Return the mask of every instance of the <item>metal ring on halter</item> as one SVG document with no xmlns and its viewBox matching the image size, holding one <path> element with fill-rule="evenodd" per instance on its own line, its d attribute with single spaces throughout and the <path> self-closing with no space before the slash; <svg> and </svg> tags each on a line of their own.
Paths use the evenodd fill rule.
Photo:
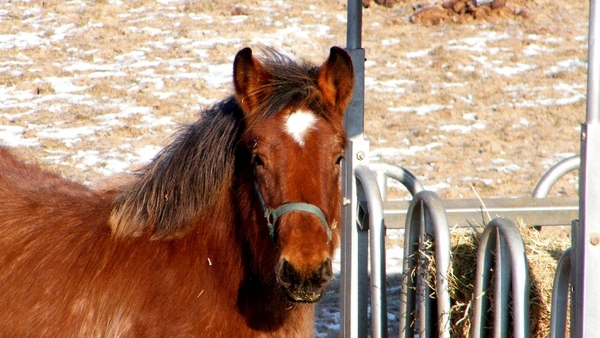
<svg viewBox="0 0 600 338">
<path fill-rule="evenodd" d="M 332 231 L 323 213 L 320 208 L 312 204 L 301 202 L 292 202 L 283 204 L 277 208 L 273 209 L 267 207 L 263 197 L 255 181 L 254 187 L 264 212 L 264 216 L 267 220 L 267 225 L 269 230 L 269 234 L 273 242 L 275 242 L 275 226 L 277 219 L 286 213 L 294 211 L 301 211 L 311 213 L 318 217 L 326 231 L 329 245 L 332 239 Z"/>
</svg>

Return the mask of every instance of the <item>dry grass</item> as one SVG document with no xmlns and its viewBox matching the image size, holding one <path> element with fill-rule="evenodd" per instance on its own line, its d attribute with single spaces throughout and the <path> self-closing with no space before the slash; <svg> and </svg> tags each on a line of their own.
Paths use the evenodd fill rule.
<svg viewBox="0 0 600 338">
<path fill-rule="evenodd" d="M 556 267 L 563 252 L 571 246 L 571 239 L 562 232 L 554 231 L 546 228 L 540 232 L 519 222 L 518 226 L 524 243 L 528 261 L 530 277 L 529 292 L 530 337 L 535 338 L 549 337 L 552 290 Z M 448 282 L 451 301 L 450 320 L 451 337 L 470 337 L 469 332 L 471 328 L 473 307 L 473 297 L 477 260 L 477 252 L 483 228 L 479 226 L 475 226 L 469 229 L 461 228 L 452 228 L 451 233 L 451 265 L 449 269 Z M 432 253 L 435 245 L 431 240 L 421 244 L 418 251 L 412 258 L 421 260 L 422 271 L 426 271 L 427 284 L 435 291 L 436 279 L 435 259 Z M 415 268 L 410 277 L 414 279 L 420 272 Z M 492 303 L 494 296 L 492 292 L 486 292 Z M 493 279 L 490 289 L 493 290 Z"/>
<path fill-rule="evenodd" d="M 559 259 L 562 254 L 571 244 L 571 239 L 556 232 L 537 231 L 531 227 L 519 224 L 519 228 L 524 242 L 529 266 L 530 276 L 529 300 L 530 324 L 530 337 L 549 337 L 551 307 L 551 297 L 555 270 Z M 452 273 L 449 280 L 451 296 L 453 303 L 451 315 L 453 337 L 467 337 L 470 326 L 472 296 L 474 287 L 477 247 L 479 243 L 480 235 L 477 231 L 466 231 L 462 229 L 454 229 L 451 234 L 452 248 Z"/>
<path fill-rule="evenodd" d="M 441 198 L 462 198 L 469 195 L 472 183 L 480 186 L 483 197 L 530 195 L 536 183 L 550 164 L 578 151 L 579 126 L 584 117 L 587 2 L 581 0 L 566 2 L 509 0 L 507 6 L 522 6 L 525 2 L 533 14 L 528 18 L 516 15 L 428 27 L 411 23 L 409 18 L 415 11 L 415 4 L 428 1 L 401 1 L 392 8 L 374 5 L 363 11 L 362 43 L 366 53 L 365 133 L 373 148 L 422 149 L 383 156 L 382 161 L 399 164 L 411 171 L 430 189 L 443 183 L 437 190 Z M 212 83 L 217 76 L 227 79 L 228 73 L 211 72 L 216 66 L 229 65 L 238 49 L 264 43 L 283 51 L 321 63 L 331 46 L 346 44 L 346 0 L 259 3 L 251 0 L 229 1 L 184 0 L 166 3 L 135 0 L 120 3 L 104 0 L 72 1 L 45 0 L 38 2 L 11 1 L 1 7 L 7 13 L 0 17 L 0 30 L 7 35 L 39 37 L 39 43 L 23 43 L 1 50 L 0 85 L 20 106 L 5 105 L 0 115 L 0 125 L 31 129 L 80 127 L 78 116 L 87 116 L 90 123 L 99 124 L 93 117 L 117 113 L 119 122 L 138 129 L 140 114 L 128 114 L 128 109 L 145 108 L 156 119 L 169 117 L 177 124 L 196 120 L 199 109 L 231 93 L 231 84 Z M 45 162 L 53 169 L 89 182 L 102 178 L 107 173 L 90 166 L 81 167 L 80 157 L 68 156 L 78 151 L 106 154 L 123 144 L 131 144 L 131 149 L 164 145 L 175 127 L 160 125 L 150 131 L 140 128 L 136 131 L 105 127 L 68 146 L 32 131 L 26 139 L 40 138 L 41 147 L 22 150 L 30 159 Z M 60 85 L 50 81 L 58 77 L 82 88 L 74 94 L 86 97 L 87 106 L 61 95 Z M 559 195 L 575 194 L 577 188 L 572 179 L 564 179 L 555 189 Z M 404 112 L 403 108 L 420 109 L 429 106 L 444 107 L 428 113 Z M 35 94 L 29 99 L 38 102 L 34 108 L 17 99 L 25 93 Z M 525 66 L 531 67 L 513 75 L 502 73 Z"/>
</svg>

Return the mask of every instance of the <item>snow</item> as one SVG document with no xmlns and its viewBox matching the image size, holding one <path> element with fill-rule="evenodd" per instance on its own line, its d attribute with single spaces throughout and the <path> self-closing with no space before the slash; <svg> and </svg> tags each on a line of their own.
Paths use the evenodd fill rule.
<svg viewBox="0 0 600 338">
<path fill-rule="evenodd" d="M 58 65 L 67 75 L 60 77 L 43 77 L 43 82 L 50 85 L 53 92 L 38 99 L 31 90 L 24 90 L 14 85 L 0 84 L 0 116 L 10 119 L 33 113 L 42 106 L 52 112 L 59 113 L 64 105 L 98 105 L 85 91 L 91 86 L 77 84 L 84 78 L 100 78 L 123 77 L 128 72 L 138 72 L 138 82 L 123 90 L 134 93 L 144 85 L 153 85 L 153 95 L 161 99 L 166 99 L 175 95 L 164 82 L 170 79 L 201 78 L 207 86 L 229 92 L 231 85 L 231 59 L 226 63 L 212 63 L 207 59 L 211 49 L 221 45 L 235 46 L 243 43 L 241 39 L 220 37 L 217 33 L 209 31 L 200 40 L 179 37 L 170 29 L 144 26 L 141 20 L 130 20 L 131 27 L 123 27 L 127 33 L 145 34 L 153 38 L 144 48 L 167 51 L 175 45 L 185 46 L 194 58 L 147 60 L 147 50 L 142 49 L 124 53 L 111 60 L 93 58 L 87 61 L 64 59 Z M 171 118 L 156 118 L 151 107 L 116 101 L 111 101 L 98 108 L 97 124 L 62 128 L 59 123 L 31 124 L 26 127 L 11 125 L 0 125 L 0 143 L 12 147 L 38 147 L 41 139 L 50 139 L 62 142 L 68 147 L 73 147 L 85 137 L 123 125 L 122 119 L 139 114 L 139 126 L 150 129 L 160 126 L 175 126 L 176 122 Z M 77 168 L 83 171 L 95 171 L 107 176 L 129 170 L 133 166 L 146 163 L 160 151 L 161 145 L 151 144 L 136 150 L 126 143 L 105 153 L 94 150 L 78 150 L 71 154 L 53 153 L 43 159 L 50 163 L 59 163 L 67 157 L 77 162 Z M 472 52 L 471 64 L 461 65 L 460 71 L 473 72 L 476 67 L 485 67 L 488 71 L 508 77 L 526 74 L 537 66 L 524 64 L 503 65 L 490 62 L 490 57 L 500 50 L 489 46 L 489 42 L 516 38 L 510 32 L 500 33 L 474 30 L 473 35 L 447 42 L 446 50 L 467 50 Z M 52 24 L 44 21 L 37 8 L 29 8 L 25 15 L 30 26 L 40 28 L 30 32 L 0 33 L 0 51 L 50 48 L 51 44 L 73 34 L 81 34 L 103 24 L 91 22 L 79 29 L 72 24 L 54 26 L 45 34 L 42 28 Z M 271 46 L 281 46 L 288 51 L 297 40 L 309 45 L 313 37 L 332 37 L 328 24 L 304 24 L 296 20 L 286 24 L 271 21 L 267 16 L 273 5 L 280 10 L 287 5 L 282 1 L 272 1 L 260 8 L 265 14 L 265 25 L 278 27 L 277 32 L 257 35 L 251 43 L 260 43 Z M 516 107 L 532 107 L 569 104 L 585 100 L 585 84 L 575 85 L 564 83 L 551 88 L 528 88 L 529 92 L 534 94 L 549 90 L 565 93 L 560 99 L 549 99 L 540 94 L 527 99 L 515 98 L 513 102 Z M 374 161 L 396 159 L 444 145 L 433 140 L 427 144 L 386 147 L 373 143 L 369 158 Z M 366 91 L 406 94 L 405 86 L 415 82 L 407 79 L 385 79 L 369 76 L 365 80 Z M 400 114 L 432 115 L 451 107 L 447 105 L 410 103 L 404 106 L 391 106 L 388 111 Z M 487 128 L 485 121 L 478 121 L 476 112 L 462 116 L 466 124 L 450 124 L 441 128 L 440 133 L 467 133 Z M 552 53 L 549 43 L 560 44 L 560 39 L 542 41 L 542 37 L 529 35 L 528 39 L 535 42 L 528 45 L 522 52 L 532 57 L 541 53 Z M 0 62 L 0 72 L 10 72 L 17 78 L 24 68 L 41 67 L 24 58 Z M 395 246 L 386 250 L 388 273 L 401 273 L 403 252 L 401 247 Z M 566 59 L 556 64 L 548 66 L 546 72 L 550 74 L 586 67 L 586 63 L 578 59 Z M 406 52 L 405 59 L 389 62 L 389 68 L 411 63 L 411 59 L 429 57 L 432 49 Z M 493 161 L 492 166 L 481 169 L 503 172 L 519 171 L 520 166 L 500 158 Z M 194 73 L 182 71 L 166 75 L 156 73 L 153 68 L 163 64 L 177 70 L 183 62 L 199 70 Z M 332 311 L 325 327 L 339 331 L 339 312 Z M 154 16 L 152 7 L 138 7 L 123 17 L 144 17 L 135 12 Z M 192 21 L 213 22 L 213 18 L 203 14 L 189 15 Z M 244 16 L 232 16 L 229 24 L 241 26 L 248 19 Z M 450 186 L 447 182 L 441 181 L 425 187 L 434 191 Z M 196 101 L 200 106 L 216 101 L 217 97 L 197 97 Z M 380 45 L 387 46 L 402 43 L 397 39 L 383 39 Z M 513 127 L 527 127 L 531 122 L 522 118 Z M 340 262 L 339 251 L 336 257 L 334 270 L 339 276 Z M 345 17 L 337 14 L 335 24 L 345 24 Z M 521 91 L 525 88 L 504 88 L 507 94 Z M 12 108 L 29 109 L 19 115 L 10 112 Z M 159 4 L 180 4 L 174 0 L 158 0 Z M 8 11 L 0 9 L 0 20 L 4 20 Z M 555 154 L 558 160 L 573 154 Z M 85 6 L 84 2 L 72 1 L 71 5 Z M 397 320 L 396 315 L 389 313 L 390 320 Z M 366 61 L 367 74 L 372 62 Z M 94 55 L 97 50 L 89 50 L 87 54 Z M 464 180 L 475 180 L 477 177 L 465 177 Z M 468 102 L 469 97 L 460 99 Z M 447 86 L 462 84 L 458 82 Z M 117 4 L 121 1 L 110 1 Z"/>
<path fill-rule="evenodd" d="M 414 107 L 415 106 L 409 107 L 391 107 L 390 106 L 389 111 L 393 112 L 406 113 L 415 113 L 420 116 L 426 115 L 434 112 L 442 110 L 448 108 L 448 107 L 442 105 L 436 104 L 432 104 L 430 105 L 425 105 Z"/>
</svg>

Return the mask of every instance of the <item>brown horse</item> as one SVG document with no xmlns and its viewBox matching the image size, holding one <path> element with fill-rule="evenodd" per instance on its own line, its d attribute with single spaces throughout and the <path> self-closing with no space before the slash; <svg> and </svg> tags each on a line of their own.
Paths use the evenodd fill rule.
<svg viewBox="0 0 600 338">
<path fill-rule="evenodd" d="M 265 47 L 265 57 L 256 58 L 248 47 L 237 53 L 233 68 L 235 94 L 204 111 L 198 121 L 186 127 L 154 160 L 125 183 L 106 190 L 95 190 L 16 159 L 7 149 L 0 149 L 0 337 L 190 337 L 306 337 L 314 335 L 314 305 L 332 276 L 331 259 L 338 242 L 341 207 L 340 165 L 346 141 L 342 118 L 353 91 L 353 67 L 347 52 L 334 46 L 321 67 L 292 59 Z"/>
</svg>

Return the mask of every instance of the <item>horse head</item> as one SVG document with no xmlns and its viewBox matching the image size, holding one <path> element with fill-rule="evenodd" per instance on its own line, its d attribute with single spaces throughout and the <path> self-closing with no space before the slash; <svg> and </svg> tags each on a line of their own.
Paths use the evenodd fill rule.
<svg viewBox="0 0 600 338">
<path fill-rule="evenodd" d="M 314 302 L 320 299 L 324 289 L 332 277 L 332 256 L 339 240 L 339 228 L 341 213 L 341 164 L 346 144 L 346 135 L 343 124 L 344 114 L 353 92 L 354 78 L 351 57 L 342 49 L 333 47 L 327 60 L 320 67 L 308 66 L 301 71 L 290 73 L 289 68 L 282 65 L 283 55 L 275 55 L 278 62 L 254 57 L 250 48 L 242 49 L 236 56 L 234 63 L 235 96 L 243 112 L 246 127 L 241 137 L 241 146 L 247 154 L 248 163 L 253 179 L 250 189 L 256 209 L 266 217 L 256 217 L 262 231 L 270 235 L 278 256 L 275 265 L 276 280 L 290 300 L 298 302 Z"/>
</svg>

